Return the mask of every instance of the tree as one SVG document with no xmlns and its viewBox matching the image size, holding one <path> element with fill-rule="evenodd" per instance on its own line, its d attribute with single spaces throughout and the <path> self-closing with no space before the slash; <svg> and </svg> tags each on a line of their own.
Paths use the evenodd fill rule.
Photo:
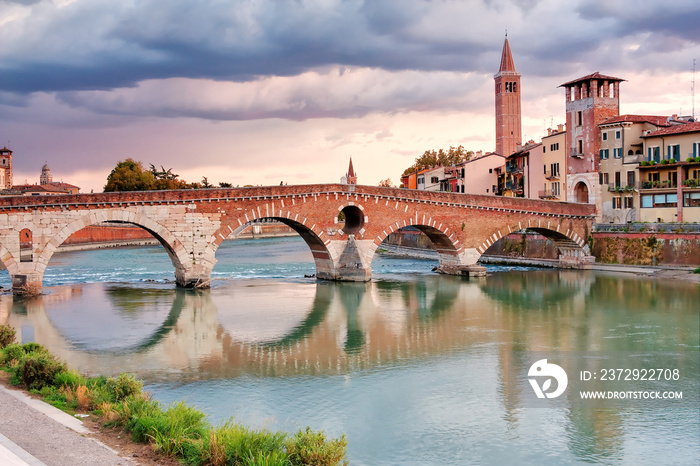
<svg viewBox="0 0 700 466">
<path fill-rule="evenodd" d="M 154 189 L 155 178 L 152 172 L 144 170 L 141 162 L 138 162 L 128 157 L 126 160 L 118 162 L 116 166 L 107 178 L 107 183 L 104 188 L 104 192 L 127 191 L 137 191 Z"/>
<path fill-rule="evenodd" d="M 232 183 L 224 182 L 219 182 L 219 187 L 224 188 L 230 188 L 232 187 Z"/>
<path fill-rule="evenodd" d="M 214 186 L 212 185 L 208 182 L 208 178 L 207 177 L 203 177 L 202 179 L 201 186 L 204 188 L 210 188 Z"/>
<path fill-rule="evenodd" d="M 404 171 L 402 175 L 407 175 L 418 171 L 439 166 L 451 166 L 468 161 L 473 157 L 474 152 L 466 150 L 462 145 L 456 147 L 450 146 L 449 150 L 440 149 L 436 152 L 435 150 L 426 150 L 420 157 L 416 158 L 415 163 Z"/>
<path fill-rule="evenodd" d="M 386 178 L 388 179 L 382 180 L 380 181 L 378 186 L 381 187 L 395 187 L 392 183 L 390 178 Z"/>
</svg>

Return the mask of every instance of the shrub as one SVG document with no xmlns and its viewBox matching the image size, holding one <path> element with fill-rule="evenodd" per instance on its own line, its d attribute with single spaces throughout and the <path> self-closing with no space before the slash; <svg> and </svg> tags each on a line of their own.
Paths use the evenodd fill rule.
<svg viewBox="0 0 700 466">
<path fill-rule="evenodd" d="M 21 359 L 17 369 L 17 376 L 27 389 L 35 389 L 39 390 L 45 386 L 52 384 L 57 373 L 66 370 L 65 365 L 50 354 L 46 352 L 32 352 L 27 354 Z"/>
<path fill-rule="evenodd" d="M 0 349 L 4 348 L 9 345 L 14 343 L 15 339 L 16 333 L 15 329 L 8 325 L 0 325 Z"/>
<path fill-rule="evenodd" d="M 13 360 L 18 361 L 25 356 L 25 352 L 23 346 L 24 345 L 13 343 L 4 347 L 0 352 L 0 360 L 3 364 L 7 364 L 12 362 Z"/>
<path fill-rule="evenodd" d="M 68 387 L 74 390 L 79 386 L 87 384 L 87 380 L 81 374 L 74 370 L 68 370 L 66 371 L 62 371 L 57 373 L 54 378 L 54 384 L 59 387 Z"/>
<path fill-rule="evenodd" d="M 113 401 L 121 401 L 130 396 L 135 396 L 141 393 L 143 387 L 143 383 L 135 378 L 134 374 L 128 374 L 122 373 L 116 378 L 110 378 L 106 380 L 105 387 L 113 397 Z"/>
<path fill-rule="evenodd" d="M 344 459 L 347 446 L 347 441 L 344 435 L 338 439 L 326 440 L 324 433 L 311 431 L 308 426 L 305 430 L 299 430 L 287 443 L 287 451 L 291 465 L 316 465 L 320 466 L 346 464 L 348 463 Z"/>
<path fill-rule="evenodd" d="M 256 431 L 248 429 L 230 420 L 224 424 L 211 430 L 208 436 L 204 438 L 204 444 L 202 461 L 216 465 L 235 464 L 286 464 L 287 456 L 284 452 L 287 434 L 279 432 L 275 433 L 267 430 Z M 257 460 L 262 459 L 262 463 L 250 463 L 252 459 Z"/>
</svg>

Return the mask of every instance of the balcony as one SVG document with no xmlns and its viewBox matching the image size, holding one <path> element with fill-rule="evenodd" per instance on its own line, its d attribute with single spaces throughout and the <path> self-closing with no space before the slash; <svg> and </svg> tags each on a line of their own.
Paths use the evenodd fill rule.
<svg viewBox="0 0 700 466">
<path fill-rule="evenodd" d="M 537 192 L 540 199 L 560 199 L 560 193 L 551 191 L 552 190 L 542 190 Z"/>
<path fill-rule="evenodd" d="M 521 168 L 516 165 L 511 165 L 506 167 L 506 172 L 510 174 L 521 174 L 523 173 L 522 168 Z"/>
<path fill-rule="evenodd" d="M 572 152 L 570 155 L 575 158 L 582 159 L 584 158 L 584 154 L 582 153 L 576 152 Z"/>
<path fill-rule="evenodd" d="M 557 181 L 555 180 L 560 180 L 560 176 L 559 172 L 554 172 L 546 171 L 545 173 L 545 177 L 546 179 L 551 181 L 552 180 Z"/>
<path fill-rule="evenodd" d="M 673 189 L 677 188 L 677 183 L 669 180 L 663 181 L 641 181 L 641 190 L 658 189 Z"/>
<path fill-rule="evenodd" d="M 633 192 L 637 190 L 637 186 L 635 185 L 624 185 L 608 184 L 608 191 L 611 192 L 623 193 L 628 192 Z"/>
</svg>

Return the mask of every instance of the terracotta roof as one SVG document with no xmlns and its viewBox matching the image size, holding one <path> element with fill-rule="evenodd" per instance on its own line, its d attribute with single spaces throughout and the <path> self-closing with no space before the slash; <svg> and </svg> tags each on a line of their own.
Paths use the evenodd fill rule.
<svg viewBox="0 0 700 466">
<path fill-rule="evenodd" d="M 484 159 L 485 158 L 492 156 L 501 157 L 499 158 L 505 159 L 506 157 L 502 155 L 495 152 L 487 152 L 489 153 L 484 154 L 480 157 L 479 157 L 471 159 L 456 165 L 459 166 L 466 165 L 466 164 Z"/>
<path fill-rule="evenodd" d="M 502 53 L 501 61 L 499 71 L 499 73 L 504 72 L 516 72 L 516 71 L 511 51 L 507 37 L 506 36 L 504 43 Z"/>
<path fill-rule="evenodd" d="M 674 134 L 678 134 L 700 132 L 700 122 L 693 122 L 679 125 L 675 125 L 660 129 L 641 136 L 647 138 L 652 137 L 669 135 Z"/>
<path fill-rule="evenodd" d="M 75 188 L 79 189 L 79 187 L 74 185 L 62 182 L 50 182 L 49 185 L 55 186 L 61 188 L 67 188 L 65 189 Z"/>
<path fill-rule="evenodd" d="M 563 87 L 585 81 L 594 80 L 605 80 L 615 82 L 627 81 L 620 78 L 610 76 L 602 75 L 597 71 L 596 72 L 588 75 L 565 83 L 560 85 L 559 87 Z"/>
<path fill-rule="evenodd" d="M 604 125 L 617 123 L 628 122 L 634 122 L 643 123 L 645 122 L 653 124 L 657 126 L 670 126 L 669 117 L 665 116 L 637 115 L 622 115 L 610 118 L 602 122 L 600 125 Z"/>
</svg>

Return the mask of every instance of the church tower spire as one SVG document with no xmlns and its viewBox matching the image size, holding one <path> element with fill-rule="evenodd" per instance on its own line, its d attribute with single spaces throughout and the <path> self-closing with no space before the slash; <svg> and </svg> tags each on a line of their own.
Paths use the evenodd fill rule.
<svg viewBox="0 0 700 466">
<path fill-rule="evenodd" d="M 516 71 L 508 39 L 506 35 L 503 47 L 500 65 L 498 73 L 494 76 L 495 84 L 496 143 L 496 153 L 507 156 L 516 151 L 517 145 L 522 142 L 521 125 L 520 73 Z"/>
</svg>

